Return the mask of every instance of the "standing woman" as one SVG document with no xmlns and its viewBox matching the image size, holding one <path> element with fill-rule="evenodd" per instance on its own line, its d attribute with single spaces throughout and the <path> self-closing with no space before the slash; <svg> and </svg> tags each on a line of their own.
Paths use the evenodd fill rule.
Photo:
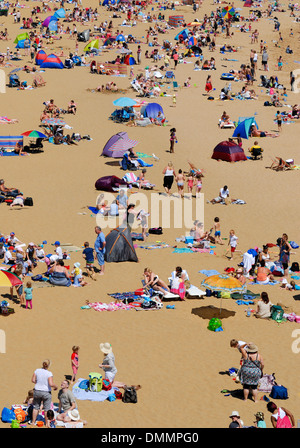
<svg viewBox="0 0 300 448">
<path fill-rule="evenodd" d="M 290 73 L 290 79 L 291 91 L 294 91 L 294 88 L 295 76 L 292 70 Z"/>
<path fill-rule="evenodd" d="M 260 379 L 263 375 L 264 362 L 262 356 L 258 352 L 258 347 L 254 344 L 248 344 L 247 350 L 241 346 L 242 360 L 242 365 L 239 374 L 240 381 L 243 386 L 244 397 L 244 401 L 246 401 L 249 395 L 251 389 L 254 401 L 254 402 L 258 402 L 258 384 Z"/>
<path fill-rule="evenodd" d="M 164 177 L 163 185 L 167 194 L 170 195 L 170 191 L 174 180 L 175 174 L 175 172 L 172 161 L 171 163 L 170 161 L 166 167 L 165 167 L 163 171 Z"/>
<path fill-rule="evenodd" d="M 284 271 L 284 275 L 283 278 L 287 279 L 289 269 L 288 268 L 289 261 L 290 257 L 291 247 L 288 241 L 288 237 L 286 233 L 284 233 L 281 239 L 279 248 L 280 250 L 279 256 L 279 260 L 282 265 Z"/>
<path fill-rule="evenodd" d="M 209 93 L 211 92 L 213 88 L 212 87 L 211 77 L 209 74 L 206 80 L 205 89 L 205 90 L 208 94 Z"/>
<path fill-rule="evenodd" d="M 36 421 L 41 405 L 43 404 L 43 411 L 44 409 L 46 428 L 47 426 L 47 411 L 51 409 L 52 400 L 51 389 L 57 390 L 57 386 L 53 383 L 53 374 L 48 370 L 51 363 L 48 359 L 43 361 L 42 367 L 35 370 L 32 377 L 32 381 L 35 385 L 33 395 L 33 403 L 32 424 L 34 425 Z"/>
<path fill-rule="evenodd" d="M 174 128 L 173 127 L 170 131 L 170 153 L 174 153 L 174 146 L 176 139 L 176 129 Z"/>
</svg>

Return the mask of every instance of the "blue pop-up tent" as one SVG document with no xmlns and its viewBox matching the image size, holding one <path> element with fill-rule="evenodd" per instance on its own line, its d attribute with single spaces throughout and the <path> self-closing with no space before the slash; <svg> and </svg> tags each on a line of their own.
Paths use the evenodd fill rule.
<svg viewBox="0 0 300 448">
<path fill-rule="evenodd" d="M 175 36 L 174 40 L 179 40 L 179 36 L 182 35 L 184 40 L 188 38 L 189 36 L 189 31 L 188 29 L 184 29 Z"/>
<path fill-rule="evenodd" d="M 256 125 L 256 126 L 258 130 L 258 126 L 256 122 L 254 117 L 240 117 L 238 123 L 238 124 L 234 131 L 233 136 L 234 137 L 240 137 L 245 139 L 249 139 L 250 129 L 253 124 Z"/>
</svg>

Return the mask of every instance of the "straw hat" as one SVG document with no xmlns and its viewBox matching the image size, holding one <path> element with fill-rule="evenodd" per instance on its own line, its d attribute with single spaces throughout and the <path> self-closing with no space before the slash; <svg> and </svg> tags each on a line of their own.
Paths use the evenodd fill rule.
<svg viewBox="0 0 300 448">
<path fill-rule="evenodd" d="M 264 420 L 264 413 L 262 412 L 257 412 L 255 415 L 254 413 L 255 417 L 256 417 L 260 420 Z"/>
<path fill-rule="evenodd" d="M 69 416 L 71 420 L 76 421 L 80 419 L 80 417 L 79 413 L 77 409 L 74 409 L 68 412 L 68 416 Z"/>
<path fill-rule="evenodd" d="M 100 343 L 100 349 L 104 354 L 108 354 L 112 352 L 112 348 L 110 343 L 106 342 L 104 343 Z"/>
<path fill-rule="evenodd" d="M 258 352 L 258 347 L 254 344 L 250 344 L 246 347 L 248 348 L 246 349 L 248 353 L 254 353 Z"/>
</svg>

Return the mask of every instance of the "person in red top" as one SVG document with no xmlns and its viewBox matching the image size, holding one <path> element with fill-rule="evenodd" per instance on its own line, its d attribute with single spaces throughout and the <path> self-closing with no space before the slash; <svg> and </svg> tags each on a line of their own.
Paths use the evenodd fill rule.
<svg viewBox="0 0 300 448">
<path fill-rule="evenodd" d="M 71 382 L 75 382 L 77 373 L 78 372 L 79 362 L 78 351 L 79 353 L 79 347 L 77 346 L 73 346 L 72 349 L 71 362 L 73 374 L 72 377 Z"/>
</svg>

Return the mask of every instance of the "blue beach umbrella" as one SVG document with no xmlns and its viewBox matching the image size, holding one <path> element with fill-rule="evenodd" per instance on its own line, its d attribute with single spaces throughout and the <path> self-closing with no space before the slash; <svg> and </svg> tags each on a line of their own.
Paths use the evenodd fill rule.
<svg viewBox="0 0 300 448">
<path fill-rule="evenodd" d="M 113 100 L 113 104 L 118 107 L 131 107 L 137 104 L 137 101 L 133 100 L 133 99 L 126 97 L 121 97 L 114 101 Z"/>
</svg>

